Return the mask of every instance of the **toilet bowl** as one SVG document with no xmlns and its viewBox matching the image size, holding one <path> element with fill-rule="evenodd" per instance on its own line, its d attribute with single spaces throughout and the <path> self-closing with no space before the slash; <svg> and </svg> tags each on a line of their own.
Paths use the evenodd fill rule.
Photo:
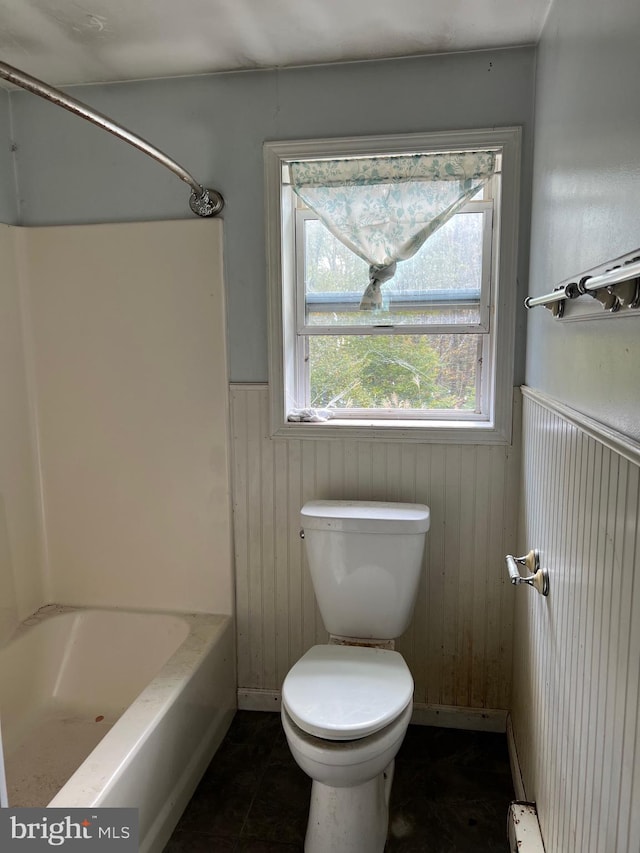
<svg viewBox="0 0 640 853">
<path fill-rule="evenodd" d="M 389 799 L 393 775 L 394 760 L 406 732 L 412 713 L 413 679 L 401 655 L 395 651 L 347 645 L 320 645 L 312 647 L 294 666 L 283 683 L 281 718 L 284 730 L 293 758 L 312 780 L 311 804 L 305 846 L 306 853 L 378 853 L 383 850 L 387 833 Z"/>
<path fill-rule="evenodd" d="M 389 802 L 394 768 L 394 760 L 404 738 L 412 713 L 412 702 L 408 703 L 402 714 L 381 731 L 358 740 L 337 742 L 326 741 L 307 734 L 292 721 L 284 706 L 281 711 L 282 723 L 290 750 L 296 762 L 313 781 L 309 814 L 305 843 L 305 853 L 379 853 L 384 850 L 387 835 Z"/>
<path fill-rule="evenodd" d="M 399 716 L 381 731 L 363 738 L 347 742 L 331 742 L 310 735 L 295 724 L 284 707 L 281 711 L 282 722 L 288 744 L 297 763 L 310 777 L 326 786 L 341 788 L 356 786 L 368 781 L 386 770 L 395 757 L 405 735 L 412 713 L 411 701 Z"/>
<path fill-rule="evenodd" d="M 282 724 L 293 758 L 312 780 L 311 802 L 304 853 L 383 853 L 387 835 L 389 802 L 395 760 L 412 714 L 413 678 L 402 656 L 388 645 L 408 628 L 421 571 L 424 542 L 430 519 L 429 507 L 417 504 L 344 501 L 311 501 L 300 510 L 304 538 L 314 590 L 331 642 L 310 648 L 287 674 L 282 687 Z"/>
</svg>

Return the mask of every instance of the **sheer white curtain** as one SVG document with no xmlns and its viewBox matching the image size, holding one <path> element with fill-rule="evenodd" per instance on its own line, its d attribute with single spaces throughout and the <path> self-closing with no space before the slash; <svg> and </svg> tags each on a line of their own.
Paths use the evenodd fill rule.
<svg viewBox="0 0 640 853">
<path fill-rule="evenodd" d="M 360 304 L 361 310 L 375 310 L 382 307 L 381 285 L 395 274 L 397 262 L 411 258 L 430 235 L 447 222 L 483 185 L 494 174 L 495 154 L 489 151 L 390 156 L 358 157 L 346 159 L 297 161 L 289 163 L 291 183 L 294 191 L 340 241 L 369 264 L 369 281 Z"/>
</svg>

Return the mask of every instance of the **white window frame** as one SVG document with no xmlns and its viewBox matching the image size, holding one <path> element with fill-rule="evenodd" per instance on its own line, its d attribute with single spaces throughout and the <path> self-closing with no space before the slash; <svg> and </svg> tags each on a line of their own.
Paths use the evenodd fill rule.
<svg viewBox="0 0 640 853">
<path fill-rule="evenodd" d="M 267 260 L 268 281 L 271 432 L 273 437 L 408 440 L 420 442 L 502 444 L 511 442 L 514 355 L 521 128 L 508 128 L 370 137 L 270 142 L 264 144 Z M 403 153 L 417 151 L 426 152 L 496 149 L 501 155 L 500 197 L 494 211 L 492 254 L 494 258 L 490 320 L 491 326 L 489 362 L 483 393 L 488 395 L 488 417 L 480 418 L 472 413 L 430 413 L 428 418 L 391 416 L 382 411 L 363 417 L 336 417 L 324 423 L 289 423 L 286 413 L 298 404 L 293 395 L 300 377 L 296 375 L 296 342 L 298 338 L 296 299 L 295 207 L 291 202 L 291 189 L 283 184 L 283 166 L 293 160 Z"/>
</svg>

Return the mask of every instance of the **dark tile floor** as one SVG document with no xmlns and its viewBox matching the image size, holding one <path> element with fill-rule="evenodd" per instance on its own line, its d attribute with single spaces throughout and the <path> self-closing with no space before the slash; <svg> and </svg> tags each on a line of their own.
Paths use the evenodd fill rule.
<svg viewBox="0 0 640 853">
<path fill-rule="evenodd" d="M 396 761 L 395 776 L 392 789 L 387 853 L 508 853 L 506 822 L 508 803 L 514 798 L 505 735 L 416 726 L 410 726 Z M 239 711 L 166 847 L 165 853 L 298 853 L 303 849 L 311 782 L 292 760 L 281 726 L 279 714 Z"/>
</svg>

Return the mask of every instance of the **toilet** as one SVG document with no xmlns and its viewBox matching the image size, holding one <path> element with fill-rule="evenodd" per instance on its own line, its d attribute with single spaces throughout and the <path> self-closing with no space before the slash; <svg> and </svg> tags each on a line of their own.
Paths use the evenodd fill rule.
<svg viewBox="0 0 640 853">
<path fill-rule="evenodd" d="M 283 728 L 294 759 L 312 780 L 311 802 L 305 842 L 305 853 L 383 853 L 387 835 L 389 800 L 395 759 L 412 715 L 413 679 L 403 658 L 394 648 L 394 642 L 409 626 L 420 578 L 425 539 L 430 523 L 430 509 L 422 504 L 319 500 L 306 503 L 301 510 L 301 525 L 313 586 L 323 622 L 330 635 L 329 644 L 312 646 L 293 666 L 283 682 L 281 714 Z"/>
</svg>

